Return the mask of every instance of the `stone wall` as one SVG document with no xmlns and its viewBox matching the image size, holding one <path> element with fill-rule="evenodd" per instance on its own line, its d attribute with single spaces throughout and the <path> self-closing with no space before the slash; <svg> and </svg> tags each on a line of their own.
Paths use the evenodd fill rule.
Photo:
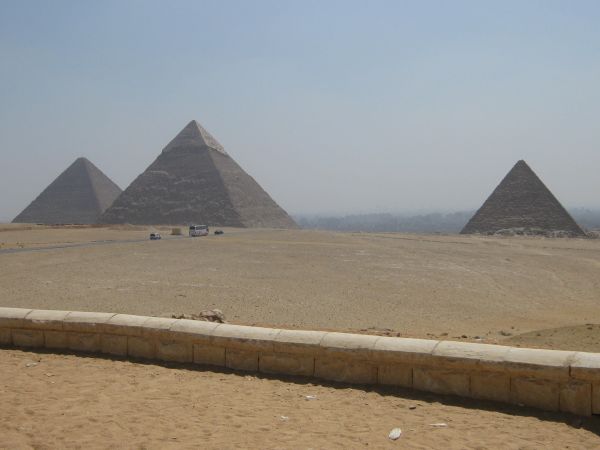
<svg viewBox="0 0 600 450">
<path fill-rule="evenodd" d="M 0 308 L 0 345 L 65 350 L 223 367 L 237 370 L 302 376 L 347 383 L 398 386 L 431 392 L 528 406 L 550 411 L 561 411 L 581 415 L 600 414 L 600 354 L 579 352 L 518 348 L 494 345 L 351 334 L 331 332 L 273 329 L 187 320 L 106 313 Z"/>
</svg>

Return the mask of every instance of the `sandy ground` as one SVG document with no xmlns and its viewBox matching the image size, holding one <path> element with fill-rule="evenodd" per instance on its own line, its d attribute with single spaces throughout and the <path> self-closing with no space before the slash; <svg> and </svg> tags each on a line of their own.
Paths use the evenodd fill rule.
<svg viewBox="0 0 600 450">
<path fill-rule="evenodd" d="M 600 240 L 384 234 L 339 233 L 311 231 L 227 230 L 224 235 L 202 238 L 172 237 L 160 230 L 166 239 L 150 242 L 146 237 L 155 228 L 133 227 L 63 229 L 38 227 L 27 231 L 11 224 L 0 228 L 0 246 L 13 250 L 18 242 L 24 250 L 67 243 L 139 240 L 143 241 L 9 253 L 0 253 L 0 306 L 101 311 L 165 316 L 174 313 L 191 313 L 210 308 L 221 308 L 231 322 L 296 328 L 348 330 L 367 333 L 449 339 L 595 351 L 600 350 Z"/>
<path fill-rule="evenodd" d="M 219 307 L 232 322 L 312 329 L 338 329 L 367 333 L 478 341 L 542 347 L 600 351 L 600 240 L 560 240 L 525 238 L 498 238 L 226 229 L 225 235 L 202 238 L 170 237 L 167 228 L 137 227 L 89 228 L 24 227 L 0 225 L 0 306 L 119 312 L 162 316 Z M 519 448 L 600 448 L 599 418 L 580 419 L 570 416 L 402 390 L 377 390 L 286 378 L 279 379 L 172 365 L 157 365 L 82 356 L 0 350 L 0 448 L 414 448 Z M 404 432 L 397 442 L 388 441 L 388 432 L 398 426 Z M 146 240 L 150 231 L 161 231 L 163 241 Z M 445 423 L 448 427 L 436 428 L 433 423 Z"/>
<path fill-rule="evenodd" d="M 69 355 L 41 354 L 11 350 L 0 350 L 0 365 L 2 397 L 0 404 L 0 448 L 14 449 L 29 448 L 191 448 L 224 449 L 242 448 L 281 449 L 334 448 L 421 449 L 530 449 L 553 448 L 591 449 L 600 447 L 600 418 L 583 418 L 494 405 L 419 394 L 411 391 L 369 390 L 343 385 L 314 385 L 304 380 L 275 378 L 195 369 L 191 367 L 147 365 L 124 361 Z M 388 439 L 389 432 L 397 426 L 403 431 L 401 437 L 393 442 Z M 440 423 L 448 425 L 444 427 L 432 426 Z M 310 401 L 305 396 L 317 396 Z"/>
</svg>

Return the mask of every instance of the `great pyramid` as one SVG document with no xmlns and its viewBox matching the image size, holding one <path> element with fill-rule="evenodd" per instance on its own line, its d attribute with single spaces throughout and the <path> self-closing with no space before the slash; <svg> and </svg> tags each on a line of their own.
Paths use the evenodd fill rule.
<svg viewBox="0 0 600 450">
<path fill-rule="evenodd" d="M 492 234 L 505 229 L 521 229 L 527 232 L 564 232 L 572 236 L 583 236 L 584 232 L 550 191 L 527 164 L 524 160 L 519 160 L 492 193 L 463 229 L 460 234 L 470 234 L 475 233 Z"/>
<path fill-rule="evenodd" d="M 131 184 L 101 217 L 102 223 L 161 224 L 169 225 L 197 223 L 218 226 L 288 228 L 297 228 L 296 224 L 287 213 L 276 204 L 272 199 L 226 152 L 219 142 L 195 121 L 191 121 L 164 149 L 154 162 L 140 175 Z"/>
<path fill-rule="evenodd" d="M 93 164 L 85 158 L 81 157 L 76 160 L 63 172 L 26 208 L 12 221 L 16 223 L 71 224 L 92 224 L 97 223 L 99 217 L 121 193 L 121 189 Z"/>
</svg>

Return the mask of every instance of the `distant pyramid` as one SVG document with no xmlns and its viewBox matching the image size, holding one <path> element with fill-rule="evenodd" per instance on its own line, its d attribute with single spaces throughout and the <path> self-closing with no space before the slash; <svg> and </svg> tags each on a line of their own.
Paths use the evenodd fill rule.
<svg viewBox="0 0 600 450">
<path fill-rule="evenodd" d="M 474 233 L 491 234 L 503 229 L 510 229 L 521 228 L 526 230 L 550 232 L 557 231 L 565 231 L 572 235 L 577 236 L 585 235 L 584 232 L 550 191 L 527 164 L 520 159 L 463 229 L 461 234 L 470 234 Z"/>
<path fill-rule="evenodd" d="M 85 158 L 81 157 L 77 159 L 63 172 L 26 208 L 12 221 L 16 223 L 33 223 L 56 224 L 60 223 L 79 224 L 91 224 L 96 223 L 100 215 L 108 208 L 121 192 L 121 189 L 93 164 Z"/>
<path fill-rule="evenodd" d="M 100 220 L 104 223 L 158 224 L 180 224 L 195 223 L 219 226 L 250 227 L 296 228 L 295 222 L 271 198 L 225 151 L 219 142 L 195 121 L 191 121 L 163 150 L 156 160 L 140 175 L 130 185 L 104 214 Z"/>
</svg>

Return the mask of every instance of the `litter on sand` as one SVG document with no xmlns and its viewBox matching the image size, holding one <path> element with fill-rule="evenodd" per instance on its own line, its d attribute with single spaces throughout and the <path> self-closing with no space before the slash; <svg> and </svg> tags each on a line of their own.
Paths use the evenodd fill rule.
<svg viewBox="0 0 600 450">
<path fill-rule="evenodd" d="M 395 428 L 391 430 L 388 436 L 390 440 L 396 440 L 400 437 L 402 432 L 400 428 Z"/>
</svg>

